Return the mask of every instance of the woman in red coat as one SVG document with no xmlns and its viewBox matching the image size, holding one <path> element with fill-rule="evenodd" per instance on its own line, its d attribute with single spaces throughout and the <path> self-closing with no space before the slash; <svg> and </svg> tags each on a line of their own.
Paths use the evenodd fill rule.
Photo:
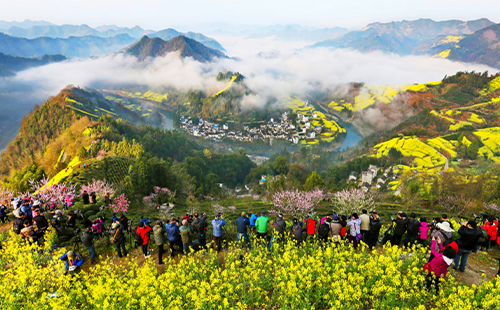
<svg viewBox="0 0 500 310">
<path fill-rule="evenodd" d="M 497 239 L 497 236 L 498 222 L 495 221 L 495 217 L 494 216 L 490 216 L 487 222 L 482 226 L 481 227 L 485 229 L 488 233 L 488 237 L 486 241 L 482 244 L 483 250 L 488 251 L 491 242 L 491 246 L 493 246 Z"/>
<path fill-rule="evenodd" d="M 142 249 L 145 259 L 147 259 L 150 255 L 147 254 L 147 249 L 149 241 L 149 233 L 151 230 L 151 226 L 150 228 L 147 224 L 141 223 L 140 222 L 136 232 L 141 238 L 142 240 Z"/>
</svg>

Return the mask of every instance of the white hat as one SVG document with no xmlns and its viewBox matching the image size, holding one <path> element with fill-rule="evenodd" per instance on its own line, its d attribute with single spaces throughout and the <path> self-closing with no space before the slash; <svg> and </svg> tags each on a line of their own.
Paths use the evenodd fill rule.
<svg viewBox="0 0 500 310">
<path fill-rule="evenodd" d="M 443 223 L 439 223 L 438 222 L 437 227 L 440 229 L 446 232 L 454 232 L 454 231 L 451 227 L 449 223 L 450 222 L 441 222 Z"/>
</svg>

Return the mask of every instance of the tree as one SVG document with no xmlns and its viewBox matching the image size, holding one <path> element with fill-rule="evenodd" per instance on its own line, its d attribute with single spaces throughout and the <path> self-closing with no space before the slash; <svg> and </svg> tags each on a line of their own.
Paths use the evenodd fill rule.
<svg viewBox="0 0 500 310">
<path fill-rule="evenodd" d="M 340 191 L 333 193 L 329 193 L 327 196 L 331 202 L 333 210 L 339 214 L 349 215 L 355 212 L 360 213 L 364 209 L 368 210 L 373 208 L 374 202 L 373 196 L 371 194 L 367 193 L 360 189 L 352 188 L 350 190 L 346 190 Z"/>
<path fill-rule="evenodd" d="M 279 174 L 286 175 L 288 172 L 289 171 L 288 160 L 287 158 L 279 156 L 280 157 L 277 157 L 273 164 L 273 169 Z"/>
<path fill-rule="evenodd" d="M 311 191 L 301 191 L 297 190 L 280 191 L 276 192 L 272 195 L 273 203 L 273 208 L 269 211 L 272 213 L 282 213 L 286 215 L 295 216 L 300 216 L 305 215 L 313 211 L 316 206 L 324 197 L 324 195 L 322 191 L 318 189 Z"/>
<path fill-rule="evenodd" d="M 114 212 L 121 212 L 126 213 L 128 209 L 129 205 L 130 202 L 127 200 L 124 194 L 119 195 L 121 196 L 116 197 L 112 205 L 111 206 Z"/>
<path fill-rule="evenodd" d="M 472 160 L 473 160 L 477 159 L 478 155 L 478 152 L 480 147 L 480 143 L 478 139 L 476 139 L 472 141 L 472 143 L 468 146 L 466 151 L 467 157 L 468 158 Z"/>
<path fill-rule="evenodd" d="M 84 190 L 88 192 L 89 193 L 95 192 L 97 197 L 102 200 L 103 198 L 104 200 L 105 195 L 109 193 L 111 197 L 112 196 L 114 195 L 116 191 L 113 185 L 113 184 L 106 182 L 106 180 L 97 180 L 93 179 L 92 182 L 81 186 L 81 192 L 83 193 Z"/>
<path fill-rule="evenodd" d="M 296 164 L 292 164 L 289 166 L 289 170 L 287 175 L 287 179 L 294 187 L 298 188 L 306 182 L 308 175 L 308 170 L 300 165 Z"/>
<path fill-rule="evenodd" d="M 313 171 L 311 175 L 308 177 L 304 186 L 305 191 L 309 191 L 315 188 L 321 188 L 325 186 L 325 184 L 322 178 L 318 175 L 316 171 Z"/>
</svg>

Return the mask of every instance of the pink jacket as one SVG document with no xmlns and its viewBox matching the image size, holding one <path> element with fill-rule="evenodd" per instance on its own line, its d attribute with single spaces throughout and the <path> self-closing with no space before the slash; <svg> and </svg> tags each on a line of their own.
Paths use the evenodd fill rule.
<svg viewBox="0 0 500 310">
<path fill-rule="evenodd" d="M 436 241 L 434 240 L 431 245 L 431 250 L 434 256 L 432 260 L 429 264 L 429 265 L 433 271 L 433 272 L 437 277 L 446 276 L 448 269 L 448 267 L 452 264 L 447 264 L 444 259 L 442 254 L 435 250 Z"/>
<path fill-rule="evenodd" d="M 428 237 L 428 232 L 430 228 L 427 222 L 422 222 L 420 228 L 419 226 L 420 233 L 419 238 L 422 239 L 427 239 Z"/>
</svg>

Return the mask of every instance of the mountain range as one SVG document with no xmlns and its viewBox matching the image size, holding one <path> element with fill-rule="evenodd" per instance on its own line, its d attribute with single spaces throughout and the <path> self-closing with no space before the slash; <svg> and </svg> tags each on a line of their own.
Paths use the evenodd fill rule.
<svg viewBox="0 0 500 310">
<path fill-rule="evenodd" d="M 209 48 L 194 40 L 181 35 L 170 40 L 165 41 L 160 38 L 149 38 L 148 36 L 144 36 L 141 40 L 133 45 L 125 51 L 126 54 L 135 56 L 142 60 L 148 57 L 157 57 L 166 55 L 168 53 L 176 51 L 180 52 L 180 57 L 191 57 L 196 60 L 202 62 L 207 62 L 211 61 L 215 58 L 226 58 L 227 56 L 220 51 Z"/>
<path fill-rule="evenodd" d="M 403 55 L 413 54 L 417 51 L 422 54 L 427 52 L 422 46 L 441 36 L 466 36 L 486 27 L 495 24 L 487 19 L 482 19 L 471 21 L 465 21 L 453 20 L 437 22 L 430 19 L 420 19 L 413 21 L 406 21 L 386 23 L 375 23 L 371 24 L 359 31 L 352 31 L 338 38 L 317 43 L 310 47 L 320 47 L 349 48 L 365 52 L 368 52 L 376 50 Z"/>
<path fill-rule="evenodd" d="M 296 27 L 290 25 L 282 29 L 273 29 L 264 33 L 260 33 L 248 36 L 251 38 L 260 38 L 273 36 L 277 39 L 287 41 L 298 41 L 315 42 L 333 39 L 337 38 L 349 32 L 348 29 L 339 27 L 318 29 L 297 29 Z"/>
<path fill-rule="evenodd" d="M 58 62 L 66 60 L 66 57 L 59 55 L 45 55 L 40 58 L 31 58 L 19 57 L 7 55 L 0 53 L 0 76 L 11 76 L 15 75 L 15 72 L 24 70 L 33 67 L 45 65 L 54 62 Z"/>
<path fill-rule="evenodd" d="M 13 56 L 30 57 L 41 57 L 48 54 L 59 54 L 68 57 L 76 57 L 85 58 L 93 56 L 97 56 L 117 51 L 134 42 L 135 39 L 126 34 L 117 35 L 113 37 L 105 38 L 93 36 L 75 37 L 70 37 L 65 39 L 44 37 L 33 39 L 29 39 L 14 37 L 0 33 L 0 52 L 6 54 Z"/>
<path fill-rule="evenodd" d="M 170 40 L 181 35 L 186 37 L 197 41 L 210 48 L 215 49 L 221 51 L 225 51 L 221 44 L 214 39 L 206 36 L 200 33 L 191 32 L 183 33 L 171 28 L 169 28 L 156 32 L 146 35 L 150 38 L 159 38 L 165 41 Z"/>
</svg>

